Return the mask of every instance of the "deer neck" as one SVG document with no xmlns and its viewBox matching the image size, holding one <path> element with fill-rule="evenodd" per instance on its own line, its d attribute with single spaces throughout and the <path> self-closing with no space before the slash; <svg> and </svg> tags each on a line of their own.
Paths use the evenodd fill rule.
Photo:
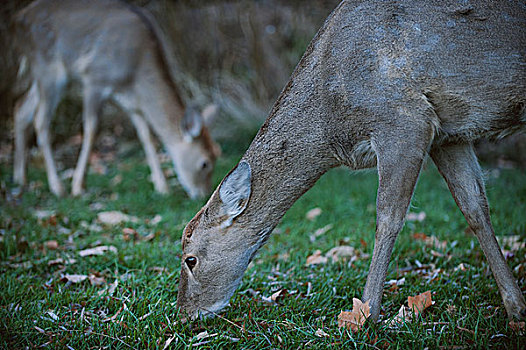
<svg viewBox="0 0 526 350">
<path fill-rule="evenodd" d="M 143 67 L 139 73 L 144 77 L 135 80 L 139 83 L 135 88 L 140 102 L 140 108 L 144 116 L 148 121 L 165 146 L 169 149 L 176 146 L 176 144 L 183 142 L 183 138 L 182 121 L 185 109 L 184 104 L 168 75 L 163 69 Z"/>
<path fill-rule="evenodd" d="M 323 119 L 317 113 L 321 113 L 314 104 L 308 103 L 299 105 L 293 101 L 306 101 L 314 95 L 312 89 L 305 89 L 304 84 L 294 85 L 297 80 L 293 78 L 276 103 L 270 116 L 260 130 L 242 159 L 251 166 L 251 196 L 245 213 L 239 217 L 240 224 L 253 225 L 252 229 L 258 231 L 271 231 L 296 200 L 315 184 L 318 179 L 328 170 L 338 164 L 328 151 L 324 134 L 325 127 L 317 123 Z"/>
</svg>

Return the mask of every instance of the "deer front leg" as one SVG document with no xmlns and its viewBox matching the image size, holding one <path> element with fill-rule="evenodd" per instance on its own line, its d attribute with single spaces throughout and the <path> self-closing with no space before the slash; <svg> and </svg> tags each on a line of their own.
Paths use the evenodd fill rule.
<svg viewBox="0 0 526 350">
<path fill-rule="evenodd" d="M 397 140 L 397 142 L 389 142 L 381 144 L 376 147 L 379 182 L 377 197 L 377 211 L 375 243 L 367 280 L 362 299 L 364 302 L 369 301 L 372 320 L 376 320 L 380 312 L 384 284 L 390 259 L 396 238 L 403 226 L 408 207 L 428 148 L 428 140 L 417 140 L 413 143 L 409 140 Z"/>
<path fill-rule="evenodd" d="M 98 91 L 102 90 L 102 88 L 98 89 L 94 87 L 89 86 L 84 88 L 83 97 L 83 136 L 81 149 L 75 170 L 73 175 L 72 184 L 72 195 L 77 196 L 83 193 L 83 183 L 88 161 L 92 146 L 98 121 L 98 116 L 102 102 L 102 96 Z"/>
<path fill-rule="evenodd" d="M 446 181 L 451 192 L 456 202 L 479 241 L 495 278 L 509 318 L 526 318 L 526 304 L 523 296 L 503 256 L 499 245 L 495 237 L 494 230 L 491 223 L 488 204 L 483 181 L 482 173 L 471 144 L 457 145 L 442 146 L 432 150 L 430 154 L 438 169 Z"/>
<path fill-rule="evenodd" d="M 37 138 L 38 145 L 44 157 L 49 186 L 51 190 L 55 195 L 61 197 L 64 193 L 63 186 L 58 176 L 57 170 L 54 162 L 53 157 L 49 132 L 51 120 L 56 106 L 56 101 L 59 100 L 55 97 L 50 96 L 47 98 L 41 98 L 38 107 L 34 122 Z M 42 89 L 39 93 L 43 93 Z"/>
<path fill-rule="evenodd" d="M 14 165 L 14 182 L 20 185 L 24 185 L 26 181 L 26 158 L 27 134 L 30 126 L 34 118 L 38 105 L 38 88 L 35 81 L 30 88 L 17 103 L 15 107 L 15 114 L 14 118 L 15 122 L 15 142 Z"/>
<path fill-rule="evenodd" d="M 136 113 L 130 113 L 130 117 L 135 127 L 138 136 L 142 144 L 151 173 L 151 177 L 155 190 L 160 193 L 165 194 L 169 193 L 169 188 L 163 173 L 161 167 L 155 148 L 153 144 L 149 127 L 143 117 Z"/>
</svg>

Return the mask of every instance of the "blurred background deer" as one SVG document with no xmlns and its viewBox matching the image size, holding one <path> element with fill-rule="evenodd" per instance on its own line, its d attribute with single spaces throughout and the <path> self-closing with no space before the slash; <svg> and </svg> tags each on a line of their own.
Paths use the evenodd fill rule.
<svg viewBox="0 0 526 350">
<path fill-rule="evenodd" d="M 215 107 L 206 108 L 203 115 L 194 108 L 186 108 L 170 70 L 174 65 L 170 62 L 163 38 L 154 20 L 147 12 L 120 1 L 110 0 L 100 0 L 87 2 L 71 0 L 59 2 L 44 0 L 35 2 L 16 14 L 13 31 L 14 42 L 20 56 L 19 83 L 26 89 L 15 105 L 15 135 L 14 180 L 21 185 L 25 183 L 26 134 L 30 125 L 34 123 L 38 145 L 44 157 L 48 180 L 51 191 L 60 197 L 64 192 L 55 164 L 51 147 L 50 134 L 51 121 L 59 102 L 72 81 L 81 82 L 83 132 L 82 145 L 72 181 L 72 195 L 82 194 L 83 181 L 102 105 L 105 101 L 112 100 L 129 116 L 136 130 L 143 147 L 151 170 L 154 187 L 158 192 L 167 193 L 169 188 L 162 171 L 150 133 L 150 126 L 159 137 L 172 161 L 180 183 L 191 198 L 202 197 L 210 190 L 212 173 L 215 161 L 219 154 L 219 147 L 211 138 L 205 123 L 214 113 Z"/>
<path fill-rule="evenodd" d="M 210 131 L 215 140 L 220 141 L 225 153 L 246 149 L 287 80 L 312 37 L 330 12 L 338 4 L 339 0 L 315 0 L 307 2 L 296 0 L 239 1 L 234 3 L 227 1 L 197 1 L 183 0 L 175 2 L 160 0 L 149 1 L 131 0 L 126 2 L 147 10 L 154 15 L 156 22 L 162 29 L 170 52 L 176 59 L 178 69 L 174 70 L 178 91 L 183 101 L 192 101 L 201 107 L 212 101 L 219 106 L 219 112 L 213 119 Z M 15 39 L 7 27 L 16 13 L 29 4 L 31 0 L 5 0 L 0 8 L 0 103 L 0 163 L 13 164 L 14 127 L 13 110 L 21 89 L 13 89 L 19 65 L 19 58 L 13 51 Z M 80 108 L 68 93 L 72 90 L 66 88 L 63 100 L 59 103 L 52 124 L 55 161 L 60 171 L 75 166 L 80 146 L 78 135 L 81 131 Z M 94 155 L 91 161 L 108 149 L 119 150 L 134 144 L 136 137 L 132 124 L 123 120 L 129 118 L 111 103 L 102 105 L 103 114 L 111 117 L 100 119 L 99 134 L 94 141 Z M 483 140 L 477 144 L 477 153 L 484 162 L 506 167 L 526 164 L 526 136 L 515 135 L 500 141 L 497 145 Z M 26 141 L 31 146 L 35 142 L 29 133 Z M 32 152 L 30 157 L 38 159 L 39 153 Z"/>
</svg>

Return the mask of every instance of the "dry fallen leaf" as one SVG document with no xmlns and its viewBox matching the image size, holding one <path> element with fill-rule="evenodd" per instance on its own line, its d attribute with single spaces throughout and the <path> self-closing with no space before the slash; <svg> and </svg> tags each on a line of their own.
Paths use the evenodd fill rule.
<svg viewBox="0 0 526 350">
<path fill-rule="evenodd" d="M 327 263 L 328 259 L 327 257 L 322 255 L 321 250 L 316 250 L 313 254 L 307 257 L 306 265 L 324 264 Z"/>
<path fill-rule="evenodd" d="M 389 323 L 390 326 L 395 326 L 404 322 L 411 322 L 413 317 L 413 314 L 410 309 L 406 306 L 402 305 L 398 312 L 398 313 Z"/>
<path fill-rule="evenodd" d="M 431 291 L 427 291 L 423 293 L 413 297 L 408 297 L 408 303 L 409 307 L 402 305 L 397 314 L 389 323 L 390 326 L 396 326 L 404 322 L 409 322 L 413 321 L 414 317 L 419 315 L 424 310 L 435 303 L 431 297 Z"/>
<path fill-rule="evenodd" d="M 50 240 L 45 242 L 45 246 L 47 249 L 54 250 L 58 249 L 58 242 L 55 240 Z"/>
<path fill-rule="evenodd" d="M 207 338 L 211 336 L 207 331 L 204 331 L 199 333 L 195 336 L 196 341 L 197 340 L 201 340 Z"/>
<path fill-rule="evenodd" d="M 306 213 L 306 217 L 307 219 L 312 221 L 316 219 L 322 212 L 322 210 L 321 209 L 317 207 L 310 210 Z"/>
<path fill-rule="evenodd" d="M 150 226 L 151 225 L 155 225 L 159 224 L 162 220 L 162 216 L 158 214 L 154 216 L 154 218 L 149 221 Z"/>
<path fill-rule="evenodd" d="M 140 220 L 136 217 L 128 215 L 118 211 L 107 211 L 105 212 L 99 212 L 97 215 L 97 220 L 103 224 L 110 225 L 116 225 L 125 222 L 137 222 Z"/>
<path fill-rule="evenodd" d="M 413 297 L 409 296 L 408 299 L 408 303 L 409 309 L 413 311 L 417 316 L 424 310 L 435 303 L 432 301 L 431 292 L 432 291 L 427 291 L 423 293 Z"/>
<path fill-rule="evenodd" d="M 426 213 L 422 211 L 423 212 L 417 213 L 409 212 L 406 217 L 406 220 L 409 221 L 415 221 L 422 222 L 426 217 Z"/>
<path fill-rule="evenodd" d="M 65 274 L 64 276 L 63 274 L 62 280 L 66 282 L 77 283 L 79 283 L 87 279 L 88 277 L 87 275 L 73 274 Z"/>
<path fill-rule="evenodd" d="M 324 329 L 318 328 L 315 333 L 316 336 L 321 338 L 322 337 L 330 337 L 330 335 L 323 330 Z"/>
<path fill-rule="evenodd" d="M 526 330 L 526 323 L 523 321 L 510 321 L 509 324 L 510 328 L 515 332 L 521 334 Z"/>
<path fill-rule="evenodd" d="M 505 246 L 509 247 L 512 251 L 517 251 L 526 247 L 526 242 L 522 240 L 521 236 L 519 235 L 514 235 L 510 236 L 497 236 L 498 240 L 501 245 L 501 246 Z"/>
<path fill-rule="evenodd" d="M 34 216 L 38 219 L 42 220 L 52 216 L 55 215 L 55 212 L 51 210 L 35 210 L 34 212 Z"/>
<path fill-rule="evenodd" d="M 310 241 L 313 242 L 320 236 L 323 235 L 331 229 L 332 229 L 333 225 L 331 224 L 329 224 L 325 226 L 316 230 L 313 235 L 310 235 Z"/>
<path fill-rule="evenodd" d="M 113 246 L 97 246 L 97 247 L 85 249 L 78 252 L 81 257 L 96 255 L 103 255 L 108 251 L 115 253 L 117 253 L 117 248 Z"/>
<path fill-rule="evenodd" d="M 178 340 L 178 339 L 175 338 L 178 336 L 174 335 L 173 336 L 166 340 L 166 341 L 163 347 L 163 350 L 166 350 L 170 345 L 173 341 L 175 339 L 177 344 Z"/>
<path fill-rule="evenodd" d="M 338 327 L 344 327 L 348 329 L 350 328 L 354 333 L 360 329 L 361 329 L 366 320 L 370 315 L 369 301 L 364 303 L 359 299 L 353 297 L 353 310 L 349 312 L 347 311 L 342 311 L 338 317 Z"/>
<path fill-rule="evenodd" d="M 124 227 L 122 231 L 123 235 L 123 239 L 126 241 L 133 240 L 131 239 L 135 240 L 139 238 L 139 234 L 138 233 L 135 229 L 127 227 Z"/>
<path fill-rule="evenodd" d="M 53 310 L 49 310 L 45 313 L 54 321 L 60 320 L 59 319 L 59 318 Z"/>
<path fill-rule="evenodd" d="M 413 238 L 417 240 L 420 240 L 424 242 L 426 246 L 430 247 L 434 247 L 436 249 L 444 249 L 448 246 L 446 241 L 440 241 L 436 236 L 432 235 L 433 236 L 428 236 L 424 233 L 419 232 L 413 234 Z"/>
<path fill-rule="evenodd" d="M 67 265 L 68 264 L 72 264 L 76 263 L 76 260 L 71 258 L 69 258 L 65 260 L 62 258 L 58 258 L 53 260 L 48 261 L 48 265 L 50 266 L 59 264 L 63 264 Z"/>
<path fill-rule="evenodd" d="M 343 245 L 344 246 L 340 246 L 334 247 L 328 251 L 325 255 L 328 258 L 332 258 L 332 262 L 336 262 L 342 259 L 350 258 L 351 260 L 352 261 L 358 259 L 357 251 L 354 247 Z"/>
<path fill-rule="evenodd" d="M 113 295 L 113 294 L 115 290 L 118 285 L 118 281 L 117 278 L 114 282 L 108 285 L 105 285 L 103 289 L 97 292 L 99 296 L 106 294 L 110 296 Z"/>
<path fill-rule="evenodd" d="M 464 271 L 465 271 L 469 269 L 469 265 L 462 263 L 460 263 L 456 268 L 455 266 L 454 271 L 459 271 L 457 270 Z"/>
<path fill-rule="evenodd" d="M 91 285 L 96 286 L 101 285 L 106 283 L 106 281 L 104 277 L 99 277 L 94 274 L 90 274 L 88 277 L 89 281 L 90 281 Z"/>
<path fill-rule="evenodd" d="M 271 300 L 274 302 L 278 302 L 278 300 L 283 298 L 284 297 L 288 295 L 288 293 L 287 289 L 281 289 L 271 295 Z"/>
</svg>

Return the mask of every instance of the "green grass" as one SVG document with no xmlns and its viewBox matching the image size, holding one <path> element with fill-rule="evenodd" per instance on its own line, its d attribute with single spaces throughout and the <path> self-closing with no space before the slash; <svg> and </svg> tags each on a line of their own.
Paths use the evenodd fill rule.
<svg viewBox="0 0 526 350">
<path fill-rule="evenodd" d="M 11 166 L 0 165 L 1 194 L 0 211 L 0 348 L 15 349 L 30 347 L 86 349 L 105 347 L 113 349 L 162 349 L 170 338 L 172 348 L 253 348 L 282 349 L 342 347 L 367 349 L 386 348 L 525 348 L 526 340 L 510 329 L 496 284 L 475 238 L 465 231 L 466 223 L 436 169 L 430 163 L 421 176 L 410 211 L 427 213 L 424 222 L 408 222 L 398 237 L 387 280 L 405 278 L 405 283 L 392 291 L 385 285 L 382 319 L 393 318 L 407 297 L 431 290 L 435 304 L 424 312 L 418 321 L 392 329 L 383 324 L 371 324 L 356 333 L 337 328 L 337 317 L 341 310 L 352 308 L 352 297 L 361 297 L 370 259 L 305 266 L 306 258 L 318 248 L 324 253 L 333 247 L 346 243 L 370 255 L 374 243 L 376 176 L 374 171 L 351 173 L 344 169 L 335 169 L 327 174 L 291 208 L 245 274 L 242 285 L 221 317 L 185 324 L 179 322 L 175 306 L 181 249 L 179 242 L 183 227 L 205 201 L 189 201 L 178 186 L 170 197 L 155 194 L 148 180 L 148 169 L 141 157 L 121 159 L 106 175 L 89 175 L 87 181 L 88 193 L 82 197 L 57 199 L 48 192 L 44 171 L 33 163 L 29 173 L 30 190 L 19 197 L 12 197 Z M 526 235 L 526 183 L 521 170 L 489 171 L 487 184 L 494 226 L 499 235 L 520 235 L 523 242 Z M 97 212 L 115 210 L 139 217 L 139 222 L 105 227 L 99 232 L 90 230 L 89 225 L 96 222 Z M 526 288 L 524 267 L 526 250 L 522 248 L 507 260 L 514 271 L 523 292 Z M 64 274 L 94 274 L 106 278 L 106 285 L 92 286 L 87 280 L 75 285 L 61 279 Z M 79 250 L 99 245 L 114 245 L 119 251 L 98 256 L 79 257 Z M 433 248 L 414 238 L 413 233 L 422 233 L 449 242 L 445 248 Z M 220 160 L 215 175 L 216 185 L 240 155 L 230 155 Z M 133 227 L 141 237 L 154 233 L 154 239 L 126 240 L 122 232 L 123 227 Z M 290 293 L 275 304 L 265 303 L 261 298 L 283 288 Z M 313 242 L 308 238 L 315 230 L 330 224 L 333 228 Z M 313 222 L 305 218 L 306 212 L 317 206 L 323 211 Z M 54 218 L 37 219 L 35 210 L 54 210 Z M 112 295 L 99 292 L 116 280 L 119 284 Z M 74 258 L 76 263 L 49 265 L 50 260 Z M 154 226 L 147 221 L 160 214 L 163 220 Z M 58 241 L 58 249 L 47 249 L 46 241 Z M 202 340 L 195 337 L 205 330 L 211 336 Z M 454 270 L 461 262 L 469 266 L 466 271 Z M 322 328 L 329 336 L 317 337 L 315 332 Z M 116 185 L 111 181 L 120 173 L 122 181 Z M 424 268 L 413 268 L 420 263 Z"/>
</svg>

